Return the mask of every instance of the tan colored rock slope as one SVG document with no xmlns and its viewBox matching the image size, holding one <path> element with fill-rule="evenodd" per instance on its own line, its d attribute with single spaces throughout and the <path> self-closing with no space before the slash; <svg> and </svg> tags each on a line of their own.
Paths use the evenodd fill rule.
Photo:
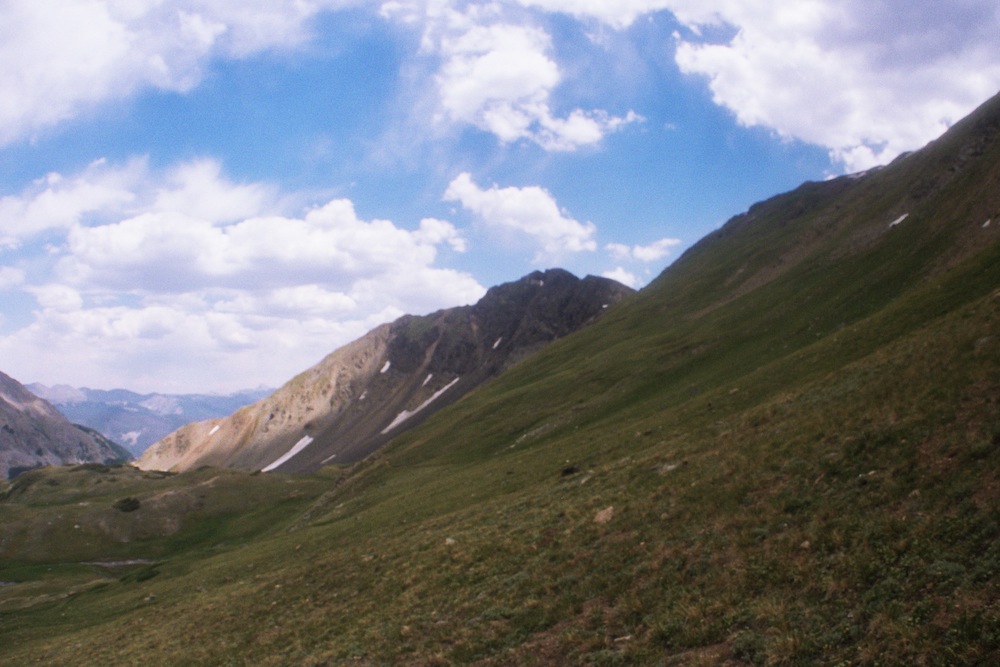
<svg viewBox="0 0 1000 667">
<path fill-rule="evenodd" d="M 420 317 L 408 316 L 380 327 L 335 352 L 264 399 L 225 418 L 190 424 L 150 447 L 137 464 L 142 468 L 181 471 L 205 465 L 246 469 L 280 470 L 294 472 L 313 470 L 325 464 L 356 461 L 544 345 L 591 322 L 632 290 L 610 280 L 591 276 L 581 279 L 555 268 L 492 289 L 474 306 L 455 308 Z"/>
</svg>

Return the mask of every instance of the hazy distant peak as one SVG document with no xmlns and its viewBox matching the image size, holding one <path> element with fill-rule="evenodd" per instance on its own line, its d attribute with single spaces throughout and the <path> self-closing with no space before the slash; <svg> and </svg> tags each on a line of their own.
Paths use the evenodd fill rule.
<svg viewBox="0 0 1000 667">
<path fill-rule="evenodd" d="M 84 390 L 63 384 L 59 384 L 51 387 L 38 383 L 33 383 L 26 386 L 31 392 L 44 399 L 52 403 L 58 404 L 83 402 L 87 400 L 87 395 Z"/>
</svg>

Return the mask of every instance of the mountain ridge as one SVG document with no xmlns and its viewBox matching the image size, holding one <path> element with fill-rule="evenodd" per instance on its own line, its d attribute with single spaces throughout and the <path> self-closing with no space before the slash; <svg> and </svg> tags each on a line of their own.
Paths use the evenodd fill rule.
<svg viewBox="0 0 1000 667">
<path fill-rule="evenodd" d="M 123 463 L 132 457 L 127 451 L 95 431 L 71 423 L 50 403 L 32 393 L 14 379 L 0 371 L 0 464 L 0 480 L 40 466 L 88 463 Z"/>
<path fill-rule="evenodd" d="M 225 418 L 190 424 L 153 445 L 138 461 L 140 468 L 182 470 L 203 465 L 302 472 L 330 463 L 358 461 L 401 433 L 547 344 L 584 326 L 601 316 L 606 308 L 632 293 L 631 289 L 609 279 L 587 276 L 581 279 L 560 268 L 534 272 L 517 281 L 493 287 L 474 305 L 442 310 L 425 316 L 408 315 L 379 327 L 327 356 L 323 361 L 292 379 L 274 394 Z"/>
</svg>

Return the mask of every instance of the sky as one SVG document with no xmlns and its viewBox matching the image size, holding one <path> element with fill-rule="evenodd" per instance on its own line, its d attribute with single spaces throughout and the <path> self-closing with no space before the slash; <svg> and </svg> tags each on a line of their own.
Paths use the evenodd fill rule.
<svg viewBox="0 0 1000 667">
<path fill-rule="evenodd" d="M 1000 3 L 983 0 L 493 0 L 0 0 L 0 370 L 25 383 L 170 393 L 228 392 L 260 386 L 276 387 L 382 322 L 477 301 L 488 287 L 549 267 L 606 276 L 641 289 L 697 240 L 755 202 L 811 181 L 866 170 L 925 144 L 1000 90 Z"/>
</svg>

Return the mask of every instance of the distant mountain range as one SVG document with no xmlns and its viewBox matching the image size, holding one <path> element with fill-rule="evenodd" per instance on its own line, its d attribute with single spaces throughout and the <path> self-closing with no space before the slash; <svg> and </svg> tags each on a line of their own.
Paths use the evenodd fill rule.
<svg viewBox="0 0 1000 667">
<path fill-rule="evenodd" d="M 32 393 L 11 377 L 0 372 L 0 480 L 15 476 L 21 472 L 41 466 L 86 463 L 121 463 L 133 458 L 128 452 L 96 431 L 72 424 L 48 402 Z"/>
<path fill-rule="evenodd" d="M 30 391 L 51 403 L 71 421 L 93 429 L 126 448 L 135 456 L 139 456 L 153 443 L 188 423 L 227 415 L 268 395 L 274 389 L 264 388 L 242 391 L 227 395 L 203 394 L 170 395 L 166 394 L 141 394 L 123 389 L 99 390 L 58 385 L 51 387 L 35 383 L 26 386 Z"/>
<path fill-rule="evenodd" d="M 609 279 L 591 276 L 581 279 L 564 270 L 552 268 L 491 289 L 476 305 L 447 309 L 425 316 L 406 316 L 380 327 L 335 352 L 263 400 L 224 419 L 213 419 L 186 426 L 148 449 L 137 464 L 144 469 L 183 470 L 204 466 L 305 472 L 326 464 L 356 461 L 542 347 L 597 320 L 607 308 L 634 292 L 628 287 Z"/>
</svg>

